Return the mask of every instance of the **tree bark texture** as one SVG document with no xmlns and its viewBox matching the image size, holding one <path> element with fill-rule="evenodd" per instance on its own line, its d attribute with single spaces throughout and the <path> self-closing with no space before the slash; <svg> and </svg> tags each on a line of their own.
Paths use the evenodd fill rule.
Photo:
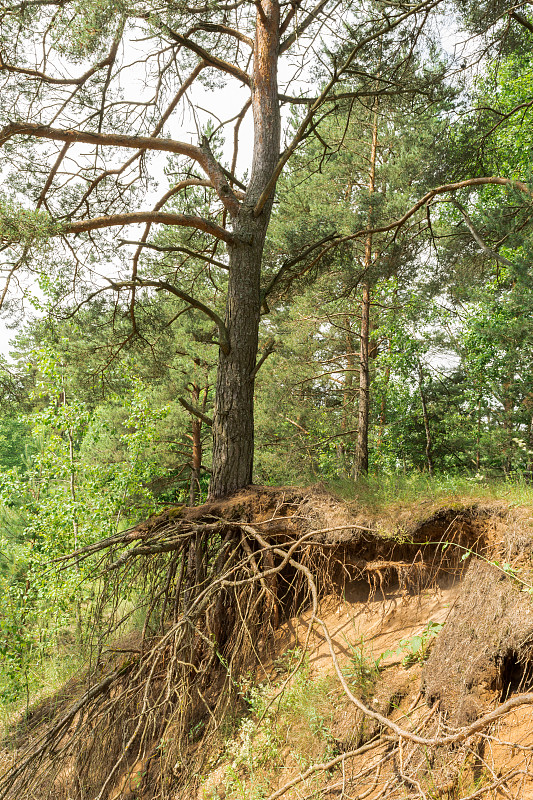
<svg viewBox="0 0 533 800">
<path fill-rule="evenodd" d="M 272 196 L 256 217 L 254 209 L 275 169 L 279 158 L 280 142 L 280 116 L 277 79 L 277 66 L 279 47 L 280 14 L 278 0 L 262 0 L 257 9 L 252 105 L 254 124 L 254 152 L 249 186 L 234 225 L 235 242 L 228 245 L 229 259 L 229 273 L 225 320 L 229 341 L 229 353 L 219 352 L 213 432 L 213 472 L 209 490 L 210 497 L 216 498 L 225 496 L 242 488 L 252 482 L 254 435 L 253 402 L 254 396 L 254 371 L 257 357 L 260 310 L 260 281 L 263 250 L 272 207 Z"/>
<path fill-rule="evenodd" d="M 419 384 L 419 390 L 423 414 L 426 442 L 425 455 L 429 474 L 433 477 L 434 473 L 434 469 L 432 451 L 432 439 L 426 400 L 423 385 L 423 372 L 421 362 L 418 360 Z"/>
<path fill-rule="evenodd" d="M 363 284 L 363 294 L 361 304 L 360 353 L 360 370 L 358 416 L 358 429 L 355 466 L 355 479 L 368 472 L 368 439 L 369 417 L 370 376 L 369 361 L 370 300 L 370 288 L 369 281 L 365 280 Z M 367 249 L 369 249 L 369 244 L 367 239 Z M 371 239 L 369 235 L 370 243 L 371 248 Z"/>
<path fill-rule="evenodd" d="M 362 474 L 367 474 L 369 462 L 368 455 L 368 443 L 370 392 L 370 313 L 371 294 L 369 272 L 372 265 L 372 233 L 368 233 L 365 241 L 364 274 L 361 308 L 360 347 L 360 373 L 358 411 L 358 431 L 355 460 L 354 475 L 356 480 Z M 378 103 L 376 99 L 373 105 L 373 118 L 370 160 L 369 191 L 371 197 L 375 191 L 375 180 L 378 128 Z M 372 220 L 372 206 L 369 208 L 369 228 L 371 228 Z"/>
<path fill-rule="evenodd" d="M 344 382 L 342 409 L 341 431 L 346 435 L 350 427 L 349 421 L 350 417 L 353 412 L 353 388 L 355 368 L 355 358 L 356 354 L 351 327 L 351 318 L 347 314 L 344 319 L 344 324 L 346 331 L 346 368 Z M 346 455 L 348 451 L 348 441 L 343 437 L 338 445 L 339 457 L 342 461 L 342 468 L 346 470 Z"/>
<path fill-rule="evenodd" d="M 202 462 L 202 446 L 201 437 L 202 421 L 197 417 L 191 415 L 191 424 L 192 430 L 191 432 L 192 446 L 191 472 L 189 498 L 189 506 L 195 506 L 200 486 L 199 480 Z M 193 405 L 198 406 L 200 394 L 198 385 L 194 384 L 191 391 L 191 398 Z"/>
</svg>

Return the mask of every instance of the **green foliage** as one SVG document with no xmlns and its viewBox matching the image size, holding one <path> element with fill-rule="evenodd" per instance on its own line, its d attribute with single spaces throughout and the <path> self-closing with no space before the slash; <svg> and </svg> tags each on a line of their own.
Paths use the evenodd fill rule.
<svg viewBox="0 0 533 800">
<path fill-rule="evenodd" d="M 403 655 L 402 662 L 403 667 L 409 667 L 416 663 L 420 663 L 424 662 L 429 654 L 429 650 L 435 638 L 442 630 L 443 624 L 429 621 L 423 631 L 416 635 L 402 639 L 395 650 L 386 651 L 383 655 L 384 658 L 394 655 Z"/>
<path fill-rule="evenodd" d="M 90 601 L 91 581 L 80 564 L 57 572 L 49 568 L 54 559 L 115 532 L 155 511 L 159 505 L 150 484 L 161 475 L 157 451 L 159 427 L 169 413 L 168 406 L 156 407 L 150 392 L 139 379 L 132 379 L 128 393 L 114 402 L 120 411 L 120 425 L 113 430 L 100 409 L 94 411 L 70 392 L 67 369 L 49 348 L 43 348 L 34 358 L 38 369 L 34 399 L 37 409 L 22 421 L 31 431 L 30 454 L 23 468 L 15 467 L 0 474 L 0 493 L 3 504 L 3 524 L 1 581 L 0 680 L 5 699 L 14 699 L 27 688 L 29 670 L 35 684 L 38 680 L 36 668 L 54 649 L 67 631 L 80 630 L 82 609 L 86 615 Z M 110 433 L 115 436 L 122 457 L 103 464 L 84 458 L 89 441 L 92 447 L 102 438 L 109 440 Z"/>
<path fill-rule="evenodd" d="M 13 468 L 23 468 L 28 455 L 26 451 L 29 444 L 30 427 L 25 420 L 9 414 L 10 415 L 0 417 L 0 469 L 5 470 L 9 470 Z"/>
<path fill-rule="evenodd" d="M 331 690 L 333 683 L 331 677 L 311 678 L 308 661 L 306 659 L 278 697 L 278 687 L 268 684 L 242 684 L 242 689 L 248 709 L 248 714 L 242 718 L 234 735 L 227 743 L 225 756 L 228 762 L 222 779 L 228 796 L 234 799 L 262 798 L 268 796 L 271 785 L 271 776 L 280 765 L 292 760 L 301 769 L 305 769 L 315 762 L 331 756 L 335 741 L 331 728 L 335 708 Z M 278 670 L 283 672 L 291 670 L 299 660 L 301 653 L 295 649 L 282 655 L 277 663 Z"/>
<path fill-rule="evenodd" d="M 265 253 L 262 286 L 265 312 L 260 327 L 260 346 L 274 338 L 275 348 L 256 376 L 255 481 L 276 484 L 323 481 L 361 503 L 380 509 L 395 503 L 493 496 L 532 503 L 533 449 L 533 321 L 531 199 L 511 188 L 492 185 L 442 196 L 392 236 L 373 234 L 371 264 L 365 266 L 365 236 L 349 238 L 371 226 L 388 225 L 434 185 L 471 176 L 494 175 L 530 182 L 533 174 L 532 56 L 530 43 L 521 40 L 521 46 L 504 49 L 497 60 L 486 59 L 483 72 L 458 98 L 441 80 L 444 66 L 435 52 L 432 66 L 408 64 L 409 90 L 395 98 L 385 91 L 380 97 L 375 192 L 369 197 L 369 153 L 374 116 L 370 99 L 335 102 L 301 143 L 279 184 Z M 49 242 L 84 195 L 84 181 L 53 185 L 49 199 L 50 212 L 30 210 L 42 187 L 41 151 L 31 152 L 24 142 L 8 142 L 4 150 L 14 165 L 9 196 L 0 198 L 0 237 L 9 255 L 38 254 L 38 296 L 31 301 L 43 318 L 31 321 L 16 341 L 16 368 L 1 362 L 3 410 L 0 419 L 0 661 L 5 699 L 21 697 L 62 637 L 75 637 L 90 603 L 91 585 L 80 591 L 84 566 L 54 574 L 49 563 L 71 550 L 118 531 L 169 502 L 187 502 L 191 480 L 191 417 L 178 402 L 181 397 L 211 416 L 218 348 L 213 323 L 174 297 L 137 289 L 134 337 L 128 300 L 88 299 L 88 284 L 79 288 L 82 309 L 72 320 L 72 262 L 68 253 L 50 252 Z M 5 22 L 18 36 L 3 30 L 2 57 L 9 61 L 24 25 L 34 32 L 49 24 L 50 47 L 81 70 L 90 58 L 104 59 L 129 10 L 121 0 L 77 1 L 57 8 L 52 21 L 40 4 L 23 6 Z M 227 253 L 206 248 L 202 233 L 169 226 L 155 232 L 142 256 L 142 275 L 172 281 L 223 315 Z M 361 281 L 371 286 L 370 476 L 352 480 L 358 419 Z M 362 641 L 353 646 L 350 679 L 366 694 L 379 674 L 381 659 L 368 654 Z M 180 213 L 210 215 L 213 203 L 207 186 L 193 186 L 167 200 L 167 208 Z M 302 676 L 285 695 L 284 715 L 302 714 L 327 740 L 325 719 L 302 707 L 309 687 Z M 107 262 L 120 269 L 123 249 L 95 234 L 101 250 L 90 252 L 81 238 L 75 256 L 94 269 Z M 76 90 L 73 119 L 96 119 L 99 109 L 93 89 L 103 81 L 97 74 Z M 206 498 L 211 463 L 210 430 L 201 426 L 202 466 L 196 484 L 199 500 Z M 434 633 L 434 629 L 402 644 L 406 659 L 422 658 Z M 99 190 L 111 209 L 117 187 L 125 208 L 138 190 L 103 182 Z M 224 162 L 223 132 L 209 123 L 204 128 L 216 157 Z M 172 184 L 190 175 L 176 156 L 169 156 L 166 173 Z M 177 31 L 186 7 L 179 3 L 160 12 Z M 430 477 L 421 393 L 427 409 L 435 477 Z M 110 123 L 116 123 L 123 97 L 109 88 Z M 482 22 L 483 13 L 468 2 L 462 11 L 472 26 Z M 160 37 L 162 19 L 152 14 L 147 23 L 149 36 Z M 388 56 L 396 67 L 406 55 L 405 42 Z M 326 247 L 340 237 L 345 243 L 324 253 L 313 245 L 322 238 Z M 361 65 L 354 64 L 344 88 L 349 91 Z M 290 125 L 297 130 L 305 112 L 300 106 Z M 197 31 L 199 41 L 212 41 L 210 31 Z M 143 133 L 153 128 L 148 115 L 141 126 Z M 58 307 L 68 310 L 69 319 L 56 316 Z M 369 68 L 377 53 L 363 55 Z M 13 100 L 7 89 L 4 115 Z M 266 741 L 265 753 L 280 744 Z"/>
<path fill-rule="evenodd" d="M 504 186 L 485 186 L 474 192 L 457 192 L 428 210 L 431 238 L 404 239 L 396 233 L 393 245 L 373 239 L 374 258 L 366 275 L 372 284 L 372 338 L 369 452 L 371 471 L 389 476 L 428 469 L 427 436 L 421 394 L 426 406 L 433 469 L 439 473 L 486 478 L 533 475 L 533 386 L 531 382 L 531 269 L 533 245 L 527 196 Z M 532 54 L 527 49 L 488 65 L 487 72 L 475 85 L 476 135 L 486 138 L 481 165 L 471 141 L 472 117 L 449 126 L 445 99 L 436 118 L 422 116 L 415 127 L 400 105 L 380 101 L 376 191 L 369 206 L 368 181 L 369 111 L 347 117 L 340 108 L 323 120 L 323 141 L 334 142 L 341 131 L 343 146 L 329 151 L 314 139 L 305 145 L 280 186 L 279 214 L 275 218 L 268 255 L 274 275 L 286 251 L 299 255 L 310 232 L 349 234 L 368 225 L 370 208 L 376 226 L 401 214 L 410 203 L 410 188 L 434 185 L 437 172 L 445 183 L 457 169 L 472 175 L 493 174 L 529 181 L 532 167 L 530 81 Z M 294 274 L 282 270 L 273 292 L 275 306 L 268 327 L 280 343 L 259 377 L 256 476 L 266 482 L 317 480 L 342 483 L 352 472 L 357 431 L 360 281 L 362 274 L 362 245 L 356 241 L 330 252 L 319 273 L 313 262 L 297 262 L 296 272 L 304 274 L 305 291 L 296 299 Z M 447 136 L 442 135 L 443 120 L 447 120 Z M 481 248 L 470 227 L 486 245 Z"/>
<path fill-rule="evenodd" d="M 442 624 L 429 621 L 424 629 L 419 634 L 403 638 L 395 649 L 388 649 L 376 656 L 368 649 L 362 636 L 354 642 L 346 641 L 350 654 L 349 664 L 343 669 L 343 673 L 363 700 L 367 702 L 374 692 L 377 683 L 386 660 L 396 656 L 402 656 L 402 666 L 408 667 L 426 660 L 433 640 L 440 632 L 443 626 Z"/>
<path fill-rule="evenodd" d="M 371 696 L 380 675 L 382 662 L 386 655 L 382 654 L 376 657 L 372 652 L 369 652 L 365 644 L 363 635 L 359 639 L 354 642 L 345 640 L 350 653 L 350 658 L 348 666 L 344 668 L 343 672 L 345 676 L 352 684 L 354 688 L 360 695 L 362 699 L 366 699 Z"/>
<path fill-rule="evenodd" d="M 43 244 L 52 236 L 58 232 L 59 228 L 58 223 L 54 222 L 48 213 L 40 210 L 27 209 L 0 194 L 0 241 L 7 244 L 20 243 L 26 246 Z"/>
</svg>

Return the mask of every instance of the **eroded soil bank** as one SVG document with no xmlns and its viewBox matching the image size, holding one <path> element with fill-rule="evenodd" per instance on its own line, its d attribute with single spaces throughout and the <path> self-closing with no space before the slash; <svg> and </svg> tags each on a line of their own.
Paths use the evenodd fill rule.
<svg viewBox="0 0 533 800">
<path fill-rule="evenodd" d="M 319 797 L 418 798 L 533 797 L 533 771 L 529 767 L 532 745 L 533 624 L 531 550 L 533 539 L 530 512 L 497 504 L 421 505 L 379 515 L 348 505 L 317 488 L 306 490 L 254 487 L 230 499 L 191 509 L 170 509 L 82 556 L 107 558 L 96 665 L 8 732 L 0 796 L 83 800 L 131 798 L 286 798 Z M 121 587 L 136 581 L 138 604 L 145 609 L 144 629 L 117 639 Z"/>
<path fill-rule="evenodd" d="M 471 726 L 485 714 L 529 692 L 533 683 L 533 610 L 530 593 L 532 532 L 530 512 L 495 504 L 458 503 L 453 507 L 417 509 L 413 519 L 401 508 L 397 516 L 373 517 L 360 508 L 338 506 L 331 498 L 317 494 L 309 502 L 315 528 L 336 527 L 317 535 L 329 549 L 327 574 L 330 581 L 321 598 L 319 616 L 326 626 L 339 663 L 351 690 L 366 706 L 433 743 L 425 744 L 391 736 L 391 731 L 356 708 L 339 685 L 332 661 L 330 645 L 310 609 L 283 622 L 275 634 L 274 660 L 266 665 L 264 684 L 293 686 L 297 679 L 284 672 L 282 655 L 305 647 L 309 694 L 314 694 L 314 708 L 286 708 L 281 700 L 279 710 L 266 723 L 277 732 L 277 749 L 260 724 L 243 729 L 253 731 L 253 757 L 244 745 L 242 727 L 229 748 L 221 749 L 216 769 L 207 772 L 198 798 L 238 797 L 243 787 L 250 797 L 331 797 L 408 798 L 533 797 L 533 772 L 529 767 L 533 742 L 532 698 L 469 736 L 439 745 L 439 741 Z M 318 716 L 322 737 L 308 722 Z M 312 689 L 324 685 L 329 702 Z M 361 527 L 341 529 L 348 521 Z M 267 698 L 277 689 L 264 689 Z"/>
</svg>

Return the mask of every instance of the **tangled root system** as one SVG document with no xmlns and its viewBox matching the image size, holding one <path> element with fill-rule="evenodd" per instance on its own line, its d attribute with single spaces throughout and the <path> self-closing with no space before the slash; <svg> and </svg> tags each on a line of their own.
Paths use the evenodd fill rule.
<svg viewBox="0 0 533 800">
<path fill-rule="evenodd" d="M 485 547 L 483 524 L 464 544 L 465 526 L 452 530 L 448 520 L 434 520 L 428 532 L 398 540 L 377 534 L 327 497 L 310 499 L 305 493 L 257 490 L 224 503 L 213 503 L 197 509 L 171 509 L 133 529 L 82 549 L 68 558 L 91 566 L 90 579 L 99 581 L 100 591 L 92 622 L 92 658 L 85 676 L 72 682 L 62 694 L 35 709 L 16 733 L 16 759 L 0 780 L 0 798 L 33 798 L 37 800 L 110 800 L 139 797 L 150 800 L 191 796 L 214 737 L 229 713 L 241 702 L 241 678 L 248 670 L 260 674 L 280 621 L 306 608 L 312 611 L 311 625 L 322 626 L 337 676 L 351 700 L 395 744 L 385 747 L 388 761 L 405 742 L 414 748 L 461 743 L 489 723 L 473 722 L 470 727 L 440 735 L 438 727 L 408 731 L 354 697 L 342 674 L 326 627 L 319 618 L 319 600 L 324 593 L 342 592 L 349 581 L 365 581 L 371 596 L 395 579 L 405 591 L 418 591 L 433 584 L 440 574 L 457 575 L 463 567 L 463 548 Z M 142 627 L 131 624 L 142 615 Z M 460 547 L 442 546 L 453 541 Z M 332 523 L 331 506 L 337 509 Z"/>
</svg>

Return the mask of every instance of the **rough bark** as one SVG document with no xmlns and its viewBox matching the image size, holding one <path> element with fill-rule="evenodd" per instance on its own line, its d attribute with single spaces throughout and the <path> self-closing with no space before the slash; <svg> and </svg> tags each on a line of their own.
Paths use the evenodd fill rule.
<svg viewBox="0 0 533 800">
<path fill-rule="evenodd" d="M 426 400 L 423 385 L 423 374 L 421 362 L 418 360 L 419 384 L 419 392 L 421 400 L 426 440 L 426 445 L 425 452 L 427 465 L 430 476 L 434 476 L 434 469 L 432 451 L 432 439 Z"/>
<path fill-rule="evenodd" d="M 360 354 L 360 371 L 358 417 L 358 429 L 355 465 L 355 479 L 368 472 L 368 443 L 369 409 L 370 378 L 369 361 L 370 300 L 370 288 L 369 281 L 365 280 L 363 286 L 363 294 L 361 304 Z"/>
<path fill-rule="evenodd" d="M 346 331 L 346 368 L 344 380 L 344 385 L 342 411 L 341 431 L 346 435 L 350 427 L 349 421 L 351 413 L 353 412 L 353 387 L 355 368 L 355 353 L 350 316 L 346 315 L 344 319 L 344 324 Z M 338 447 L 338 452 L 339 456 L 342 460 L 343 468 L 346 468 L 345 460 L 348 449 L 346 440 L 343 436 Z"/>
<path fill-rule="evenodd" d="M 200 475 L 202 460 L 202 448 L 201 435 L 202 421 L 197 416 L 191 415 L 191 429 L 192 448 L 191 471 L 189 499 L 189 506 L 195 506 L 198 493 Z M 197 385 L 193 384 L 191 392 L 191 398 L 194 405 L 198 406 L 200 393 Z"/>
<path fill-rule="evenodd" d="M 238 490 L 252 482 L 254 435 L 253 405 L 260 311 L 260 276 L 264 243 L 272 207 L 272 195 L 257 216 L 253 210 L 268 184 L 279 158 L 280 140 L 280 117 L 277 82 L 277 65 L 279 46 L 280 15 L 278 0 L 262 0 L 257 11 L 252 104 L 254 123 L 254 153 L 249 186 L 234 226 L 235 242 L 228 245 L 229 259 L 229 274 L 225 321 L 229 342 L 229 353 L 220 352 L 218 365 L 215 412 L 213 430 L 213 472 L 209 491 L 210 497 L 219 498 Z"/>
<path fill-rule="evenodd" d="M 529 428 L 528 433 L 528 462 L 527 473 L 529 482 L 533 482 L 533 415 L 530 420 Z"/>
<path fill-rule="evenodd" d="M 230 345 L 228 355 L 220 349 L 217 376 L 215 411 L 213 429 L 213 472 L 209 491 L 211 498 L 222 497 L 251 483 L 252 479 L 254 435 L 253 410 L 254 380 L 253 374 L 257 354 L 260 307 L 260 270 L 264 235 L 253 245 L 243 244 L 230 250 L 230 267 L 225 322 L 228 332 Z"/>
<path fill-rule="evenodd" d="M 358 431 L 355 460 L 354 475 L 356 480 L 362 474 L 368 474 L 368 442 L 370 391 L 370 310 L 371 295 L 369 273 L 372 263 L 372 233 L 368 232 L 365 243 L 364 275 L 361 309 L 360 349 L 360 372 L 358 414 Z M 370 160 L 369 191 L 370 196 L 374 195 L 378 129 L 378 121 L 377 112 L 378 104 L 376 99 L 373 108 L 373 118 Z M 371 228 L 372 216 L 372 206 L 369 207 L 369 229 Z"/>
</svg>

